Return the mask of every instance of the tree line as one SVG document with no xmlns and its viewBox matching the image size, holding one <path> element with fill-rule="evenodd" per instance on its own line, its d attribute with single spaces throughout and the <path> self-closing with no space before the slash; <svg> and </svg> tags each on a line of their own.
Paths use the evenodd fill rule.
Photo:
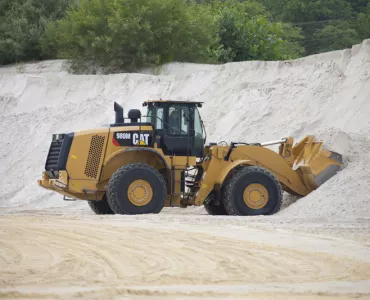
<svg viewBox="0 0 370 300">
<path fill-rule="evenodd" d="M 20 62 L 59 58 L 68 59 L 75 70 L 86 70 L 92 66 L 108 72 L 134 71 L 139 68 L 155 66 L 172 61 L 202 63 L 220 63 L 251 60 L 277 60 L 292 59 L 307 55 L 349 47 L 370 37 L 370 2 L 366 0 L 195 0 L 0 0 L 0 65 Z"/>
</svg>

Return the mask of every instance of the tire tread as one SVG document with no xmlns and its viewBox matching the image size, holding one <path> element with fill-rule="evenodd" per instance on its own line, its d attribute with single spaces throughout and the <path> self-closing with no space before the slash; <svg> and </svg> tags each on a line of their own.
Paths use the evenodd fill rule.
<svg viewBox="0 0 370 300">
<path fill-rule="evenodd" d="M 140 169 L 149 171 L 156 175 L 164 187 L 163 192 L 163 198 L 165 199 L 167 196 L 167 185 L 161 173 L 157 170 L 149 165 L 141 163 L 132 163 L 134 164 L 129 164 L 121 167 L 115 171 L 109 181 L 107 190 L 108 198 L 109 205 L 115 213 L 120 214 L 128 214 L 118 205 L 116 197 L 113 192 L 114 188 L 120 183 L 120 178 L 129 172 L 136 169 Z"/>
<path fill-rule="evenodd" d="M 203 204 L 205 209 L 209 215 L 228 215 L 223 203 L 222 204 L 222 201 L 220 205 L 214 205 L 213 202 L 215 196 L 214 196 L 213 192 L 211 192 L 204 202 L 204 204 Z"/>
<path fill-rule="evenodd" d="M 274 214 L 279 211 L 282 203 L 283 191 L 280 183 L 272 173 L 268 172 L 265 168 L 254 166 L 246 166 L 238 169 L 225 183 L 223 191 L 223 199 L 224 206 L 229 215 L 233 215 L 235 216 L 240 214 L 235 207 L 232 200 L 233 196 L 233 188 L 235 184 L 239 181 L 241 177 L 248 173 L 255 172 L 262 173 L 272 179 L 274 183 L 278 189 L 278 203 L 272 211 L 267 214 L 270 215 Z"/>
<path fill-rule="evenodd" d="M 93 201 L 89 200 L 87 201 L 90 207 L 95 214 L 99 215 L 110 214 L 114 214 L 113 210 L 110 207 L 105 195 L 104 195 L 102 200 L 98 201 Z"/>
</svg>

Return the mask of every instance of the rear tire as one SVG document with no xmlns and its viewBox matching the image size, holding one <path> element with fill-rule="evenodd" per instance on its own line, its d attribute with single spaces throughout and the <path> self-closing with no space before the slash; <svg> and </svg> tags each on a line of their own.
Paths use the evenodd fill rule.
<svg viewBox="0 0 370 300">
<path fill-rule="evenodd" d="M 160 212 L 164 206 L 165 200 L 167 196 L 167 189 L 165 180 L 159 171 L 148 165 L 140 163 L 136 163 L 123 166 L 116 170 L 109 181 L 107 189 L 109 205 L 116 214 L 148 214 L 152 213 L 156 214 Z"/>
<path fill-rule="evenodd" d="M 110 214 L 114 214 L 113 210 L 110 207 L 107 200 L 106 194 L 105 193 L 101 201 L 87 201 L 90 207 L 94 213 L 99 215 Z"/>
<path fill-rule="evenodd" d="M 204 207 L 208 214 L 211 215 L 228 215 L 223 203 L 222 202 L 218 205 L 215 205 L 214 202 L 215 197 L 213 192 L 211 192 L 204 202 Z"/>
<path fill-rule="evenodd" d="M 224 186 L 222 200 L 224 204 L 225 208 L 229 215 L 242 215 L 246 216 L 257 215 L 272 215 L 279 211 L 281 205 L 283 192 L 279 181 L 275 177 L 275 176 L 263 168 L 252 166 L 250 167 L 243 167 L 237 170 L 227 181 Z"/>
</svg>

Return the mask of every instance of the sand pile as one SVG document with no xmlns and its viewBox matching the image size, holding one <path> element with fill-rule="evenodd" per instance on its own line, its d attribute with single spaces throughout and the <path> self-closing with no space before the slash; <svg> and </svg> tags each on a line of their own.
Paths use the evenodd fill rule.
<svg viewBox="0 0 370 300">
<path fill-rule="evenodd" d="M 370 211 L 370 171 L 365 167 L 369 165 L 370 141 L 370 39 L 352 48 L 308 57 L 292 61 L 278 62 L 253 62 L 233 63 L 217 66 L 174 63 L 164 66 L 157 76 L 151 75 L 148 69 L 139 74 L 95 75 L 72 75 L 65 71 L 61 61 L 50 61 L 16 67 L 0 68 L 0 160 L 0 207 L 27 208 L 38 208 L 71 205 L 62 201 L 61 196 L 46 192 L 35 185 L 42 172 L 52 133 L 85 129 L 111 123 L 114 119 L 113 100 L 123 104 L 126 112 L 128 108 L 141 108 L 141 100 L 154 98 L 189 99 L 206 102 L 201 111 L 209 136 L 208 141 L 237 141 L 256 142 L 276 139 L 290 135 L 298 139 L 309 133 L 323 138 L 329 148 L 343 154 L 345 159 L 345 169 L 312 194 L 280 212 L 283 216 L 368 216 Z M 86 203 L 72 203 L 72 208 L 86 207 Z"/>
<path fill-rule="evenodd" d="M 323 217 L 327 216 L 346 217 L 368 217 L 370 213 L 370 172 L 368 168 L 370 165 L 370 137 L 365 135 L 351 133 L 351 134 L 346 133 L 333 129 L 329 129 L 325 131 L 320 131 L 318 135 L 333 149 L 341 152 L 344 157 L 344 164 L 343 169 L 321 187 L 305 197 L 297 200 L 296 202 L 284 210 L 280 211 L 279 215 L 293 217 L 314 217 L 318 216 Z"/>
</svg>

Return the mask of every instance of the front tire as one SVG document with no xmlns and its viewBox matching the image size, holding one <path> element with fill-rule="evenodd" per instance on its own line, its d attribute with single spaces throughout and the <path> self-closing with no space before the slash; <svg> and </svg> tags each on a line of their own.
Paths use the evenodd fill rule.
<svg viewBox="0 0 370 300">
<path fill-rule="evenodd" d="M 108 183 L 107 192 L 108 190 L 108 202 L 113 211 L 118 214 L 148 214 L 152 213 L 156 214 L 160 212 L 164 206 L 165 200 L 167 196 L 167 189 L 165 180 L 159 171 L 148 165 L 140 163 L 136 163 L 120 167 L 112 176 Z"/>
<path fill-rule="evenodd" d="M 250 167 L 243 167 L 239 169 L 229 178 L 224 187 L 222 200 L 224 204 L 225 208 L 229 215 L 242 215 L 246 216 L 257 215 L 272 215 L 279 211 L 281 205 L 283 192 L 279 181 L 275 177 L 275 176 L 263 168 L 252 166 Z"/>
<path fill-rule="evenodd" d="M 90 207 L 94 213 L 99 215 L 110 214 L 114 214 L 113 210 L 110 207 L 107 200 L 106 194 L 105 193 L 101 201 L 92 201 L 88 200 L 88 203 Z"/>
</svg>

